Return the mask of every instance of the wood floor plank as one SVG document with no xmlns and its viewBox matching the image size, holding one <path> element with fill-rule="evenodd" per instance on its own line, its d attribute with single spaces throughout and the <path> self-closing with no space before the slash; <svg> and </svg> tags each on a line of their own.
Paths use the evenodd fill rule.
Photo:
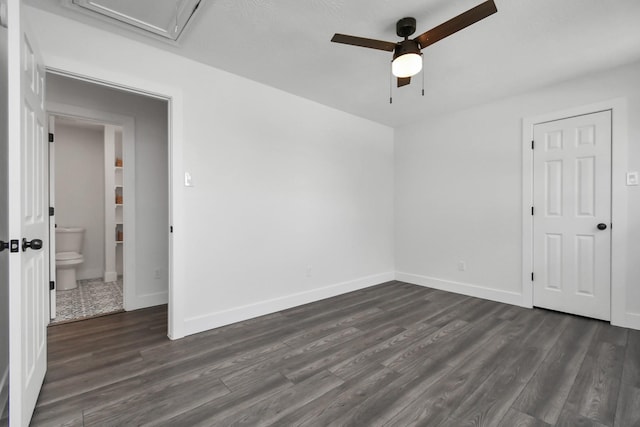
<svg viewBox="0 0 640 427">
<path fill-rule="evenodd" d="M 518 395 L 526 385 L 557 340 L 566 325 L 558 322 L 563 316 L 546 314 L 542 319 L 519 338 L 519 345 L 527 351 L 510 347 L 502 355 L 503 361 L 461 404 L 449 417 L 461 421 L 461 425 L 492 426 L 497 425 L 505 415 Z"/>
<path fill-rule="evenodd" d="M 624 358 L 624 348 L 609 342 L 597 341 L 595 337 L 583 362 L 564 407 L 559 422 L 569 419 L 582 417 L 596 423 L 611 426 L 614 422 Z"/>
<path fill-rule="evenodd" d="M 626 383 L 622 383 L 620 390 L 617 408 L 614 423 L 614 427 L 640 427 L 640 389 Z"/>
<path fill-rule="evenodd" d="M 563 332 L 554 347 L 513 405 L 518 410 L 550 424 L 556 424 L 577 375 L 588 348 L 594 336 L 598 322 L 593 320 L 577 317 L 571 317 L 568 326 Z"/>
<path fill-rule="evenodd" d="M 354 328 L 347 328 L 332 334 L 321 338 L 298 348 L 293 348 L 286 346 L 279 351 L 272 352 L 269 357 L 250 364 L 244 368 L 240 367 L 223 376 L 222 380 L 231 390 L 235 390 L 244 387 L 249 383 L 260 380 L 263 377 L 268 376 L 275 371 L 285 372 L 304 366 L 317 359 L 317 354 L 342 345 L 347 342 L 355 336 L 362 335 L 362 332 Z"/>
<path fill-rule="evenodd" d="M 397 379 L 400 375 L 396 372 L 379 365 L 375 366 L 369 365 L 369 370 L 354 378 L 302 407 L 278 421 L 274 426 L 310 426 L 327 425 L 344 414 L 350 409 L 359 405 L 369 396 Z"/>
<path fill-rule="evenodd" d="M 193 408 L 186 409 L 181 413 L 176 415 L 169 419 L 156 422 L 143 423 L 142 425 L 165 426 L 192 426 L 190 427 L 200 426 L 207 427 L 216 425 L 214 421 L 230 416 L 239 411 L 243 408 L 250 407 L 278 393 L 283 390 L 293 387 L 292 383 L 279 373 L 274 373 L 269 377 L 260 382 L 256 387 L 252 387 L 234 392 L 208 402 Z"/>
<path fill-rule="evenodd" d="M 622 376 L 622 381 L 637 388 L 640 388 L 640 331 L 636 330 L 630 330 L 629 332 L 625 358 L 624 368 Z"/>
<path fill-rule="evenodd" d="M 451 322 L 453 320 L 466 320 L 462 318 L 467 315 L 467 311 L 475 311 L 477 306 L 481 306 L 483 309 L 487 307 L 480 298 L 476 298 L 464 297 L 456 294 L 452 294 L 446 297 L 452 303 L 449 305 L 443 305 L 446 309 L 433 312 L 430 316 L 424 319 L 423 322 L 436 326 L 441 326 Z"/>
<path fill-rule="evenodd" d="M 84 413 L 84 423 L 85 427 L 94 426 L 117 425 L 138 425 L 142 423 L 156 422 L 166 419 L 207 402 L 230 393 L 216 375 L 210 374 L 201 375 L 181 376 L 171 383 L 152 386 L 142 392 L 114 402 L 97 410 L 88 409 Z"/>
<path fill-rule="evenodd" d="M 555 425 L 557 427 L 612 427 L 609 425 L 603 424 L 596 421 L 587 417 L 585 417 L 571 410 L 567 409 L 563 409 L 558 421 Z"/>
<path fill-rule="evenodd" d="M 392 354 L 399 352 L 405 346 L 432 334 L 436 332 L 438 328 L 417 322 L 398 334 L 384 341 L 369 347 L 351 357 L 346 358 L 332 365 L 329 370 L 336 375 L 344 380 L 348 380 L 358 376 L 363 372 L 366 371 L 369 364 L 378 364 Z"/>
<path fill-rule="evenodd" d="M 371 331 L 355 339 L 346 342 L 338 348 L 332 347 L 312 355 L 306 359 L 294 364 L 289 364 L 281 369 L 282 373 L 293 382 L 299 382 L 343 360 L 361 352 L 369 347 L 399 334 L 405 331 L 405 329 L 397 326 L 390 326 Z"/>
<path fill-rule="evenodd" d="M 507 412 L 504 418 L 500 422 L 497 427 L 549 427 L 550 424 L 524 413 L 520 412 L 515 409 L 511 408 Z"/>
<path fill-rule="evenodd" d="M 519 339 L 531 325 L 531 321 L 535 316 L 530 312 L 523 314 L 518 321 L 510 322 L 499 332 L 484 342 L 483 351 L 470 354 L 464 359 L 460 360 L 451 373 L 432 384 L 420 398 L 410 403 L 399 413 L 393 418 L 392 423 L 399 425 L 403 423 L 410 425 L 420 419 L 432 420 L 434 426 L 441 422 L 445 425 L 449 423 L 460 423 L 449 418 L 452 412 L 485 381 L 490 374 L 504 363 L 503 355 L 511 347 L 521 349 Z"/>
<path fill-rule="evenodd" d="M 406 352 L 383 363 L 384 365 L 400 372 L 410 372 L 416 364 L 420 364 L 422 358 L 427 357 L 437 361 L 441 360 L 454 367 L 462 360 L 482 347 L 485 342 L 507 325 L 499 319 L 488 317 L 482 321 L 472 324 L 468 324 L 448 334 L 437 336 L 433 335 L 411 346 Z"/>
<path fill-rule="evenodd" d="M 453 368 L 442 360 L 436 361 L 425 357 L 420 364 L 414 365 L 414 370 L 403 375 L 366 399 L 362 403 L 351 409 L 327 425 L 334 427 L 382 425 L 389 422 L 411 402 L 419 398 L 432 384 L 451 372 Z"/>
<path fill-rule="evenodd" d="M 223 419 L 214 418 L 209 420 L 210 425 L 232 426 L 265 426 L 275 423 L 281 418 L 310 402 L 321 397 L 326 393 L 340 386 L 344 382 L 328 371 L 321 371 L 303 381 L 251 405 L 243 405 L 236 411 Z"/>
<path fill-rule="evenodd" d="M 186 426 L 238 425 L 433 426 L 489 425 L 494 426 L 633 426 L 640 423 L 640 332 L 612 326 L 604 322 L 546 311 L 512 306 L 394 281 L 171 341 L 166 336 L 167 306 L 163 306 L 50 327 L 48 335 L 50 357 L 48 371 L 31 425 L 147 425 Z"/>
<path fill-rule="evenodd" d="M 354 327 L 354 324 L 364 321 L 365 322 L 383 314 L 382 310 L 376 307 L 366 309 L 351 312 L 339 317 L 319 323 L 314 326 L 300 329 L 283 340 L 288 345 L 292 347 L 300 346 L 314 341 L 332 333 L 342 328 Z"/>
<path fill-rule="evenodd" d="M 451 425 L 455 425 L 458 421 L 449 420 L 446 415 L 446 413 L 426 402 L 419 401 L 421 399 L 416 399 L 412 404 L 406 407 L 387 422 L 383 424 L 386 427 L 426 426 Z"/>
</svg>

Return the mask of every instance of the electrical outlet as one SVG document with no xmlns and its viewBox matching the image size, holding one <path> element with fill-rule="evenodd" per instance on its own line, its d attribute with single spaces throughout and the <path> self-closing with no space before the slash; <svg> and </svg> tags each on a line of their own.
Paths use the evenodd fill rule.
<svg viewBox="0 0 640 427">
<path fill-rule="evenodd" d="M 461 271 L 465 271 L 466 269 L 466 263 L 462 260 L 458 262 L 458 270 Z"/>
</svg>

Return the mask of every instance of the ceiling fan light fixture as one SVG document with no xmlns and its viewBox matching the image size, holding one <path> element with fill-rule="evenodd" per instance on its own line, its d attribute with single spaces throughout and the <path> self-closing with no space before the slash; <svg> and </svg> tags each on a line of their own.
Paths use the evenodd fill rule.
<svg viewBox="0 0 640 427">
<path fill-rule="evenodd" d="M 392 72 L 394 76 L 404 78 L 413 76 L 420 72 L 422 68 L 422 56 L 419 54 L 415 54 L 411 53 L 409 54 L 405 54 L 393 60 L 392 65 Z"/>
<path fill-rule="evenodd" d="M 413 76 L 420 72 L 422 68 L 422 55 L 418 43 L 413 40 L 406 40 L 399 43 L 398 44 L 394 52 L 394 57 L 392 63 L 392 74 L 397 77 L 404 78 Z"/>
</svg>

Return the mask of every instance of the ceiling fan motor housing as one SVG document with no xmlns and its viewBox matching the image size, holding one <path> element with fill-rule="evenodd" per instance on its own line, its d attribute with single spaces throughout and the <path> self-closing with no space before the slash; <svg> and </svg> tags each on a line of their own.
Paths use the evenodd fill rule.
<svg viewBox="0 0 640 427">
<path fill-rule="evenodd" d="M 396 32 L 399 37 L 407 38 L 416 32 L 416 19 L 412 17 L 406 17 L 397 21 L 396 28 Z"/>
<path fill-rule="evenodd" d="M 420 47 L 417 41 L 413 40 L 403 40 L 405 41 L 398 42 L 394 50 L 393 60 L 399 57 L 406 54 L 416 54 L 421 55 Z"/>
</svg>

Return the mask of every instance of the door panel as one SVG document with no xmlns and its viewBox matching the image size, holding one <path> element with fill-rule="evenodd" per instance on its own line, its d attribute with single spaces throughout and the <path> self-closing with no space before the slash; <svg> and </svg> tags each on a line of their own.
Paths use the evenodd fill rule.
<svg viewBox="0 0 640 427">
<path fill-rule="evenodd" d="M 534 208 L 534 305 L 542 307 L 606 320 L 610 320 L 610 274 L 611 162 L 611 111 L 605 111 L 534 125 Z M 608 225 L 604 231 L 597 228 L 599 222 Z"/>
<path fill-rule="evenodd" d="M 9 88 L 9 197 L 11 209 L 9 220 L 9 227 L 12 238 L 32 242 L 33 246 L 23 245 L 19 252 L 10 254 L 10 321 L 12 325 L 10 332 L 10 425 L 28 425 L 32 415 L 46 371 L 46 327 L 48 323 L 49 292 L 48 207 L 48 141 L 45 137 L 46 117 L 44 110 L 44 68 L 31 37 L 21 18 L 21 1 L 11 0 L 8 5 L 9 29 L 9 60 L 8 65 L 11 84 Z M 37 246 L 36 240 L 41 241 L 41 247 Z"/>
</svg>

